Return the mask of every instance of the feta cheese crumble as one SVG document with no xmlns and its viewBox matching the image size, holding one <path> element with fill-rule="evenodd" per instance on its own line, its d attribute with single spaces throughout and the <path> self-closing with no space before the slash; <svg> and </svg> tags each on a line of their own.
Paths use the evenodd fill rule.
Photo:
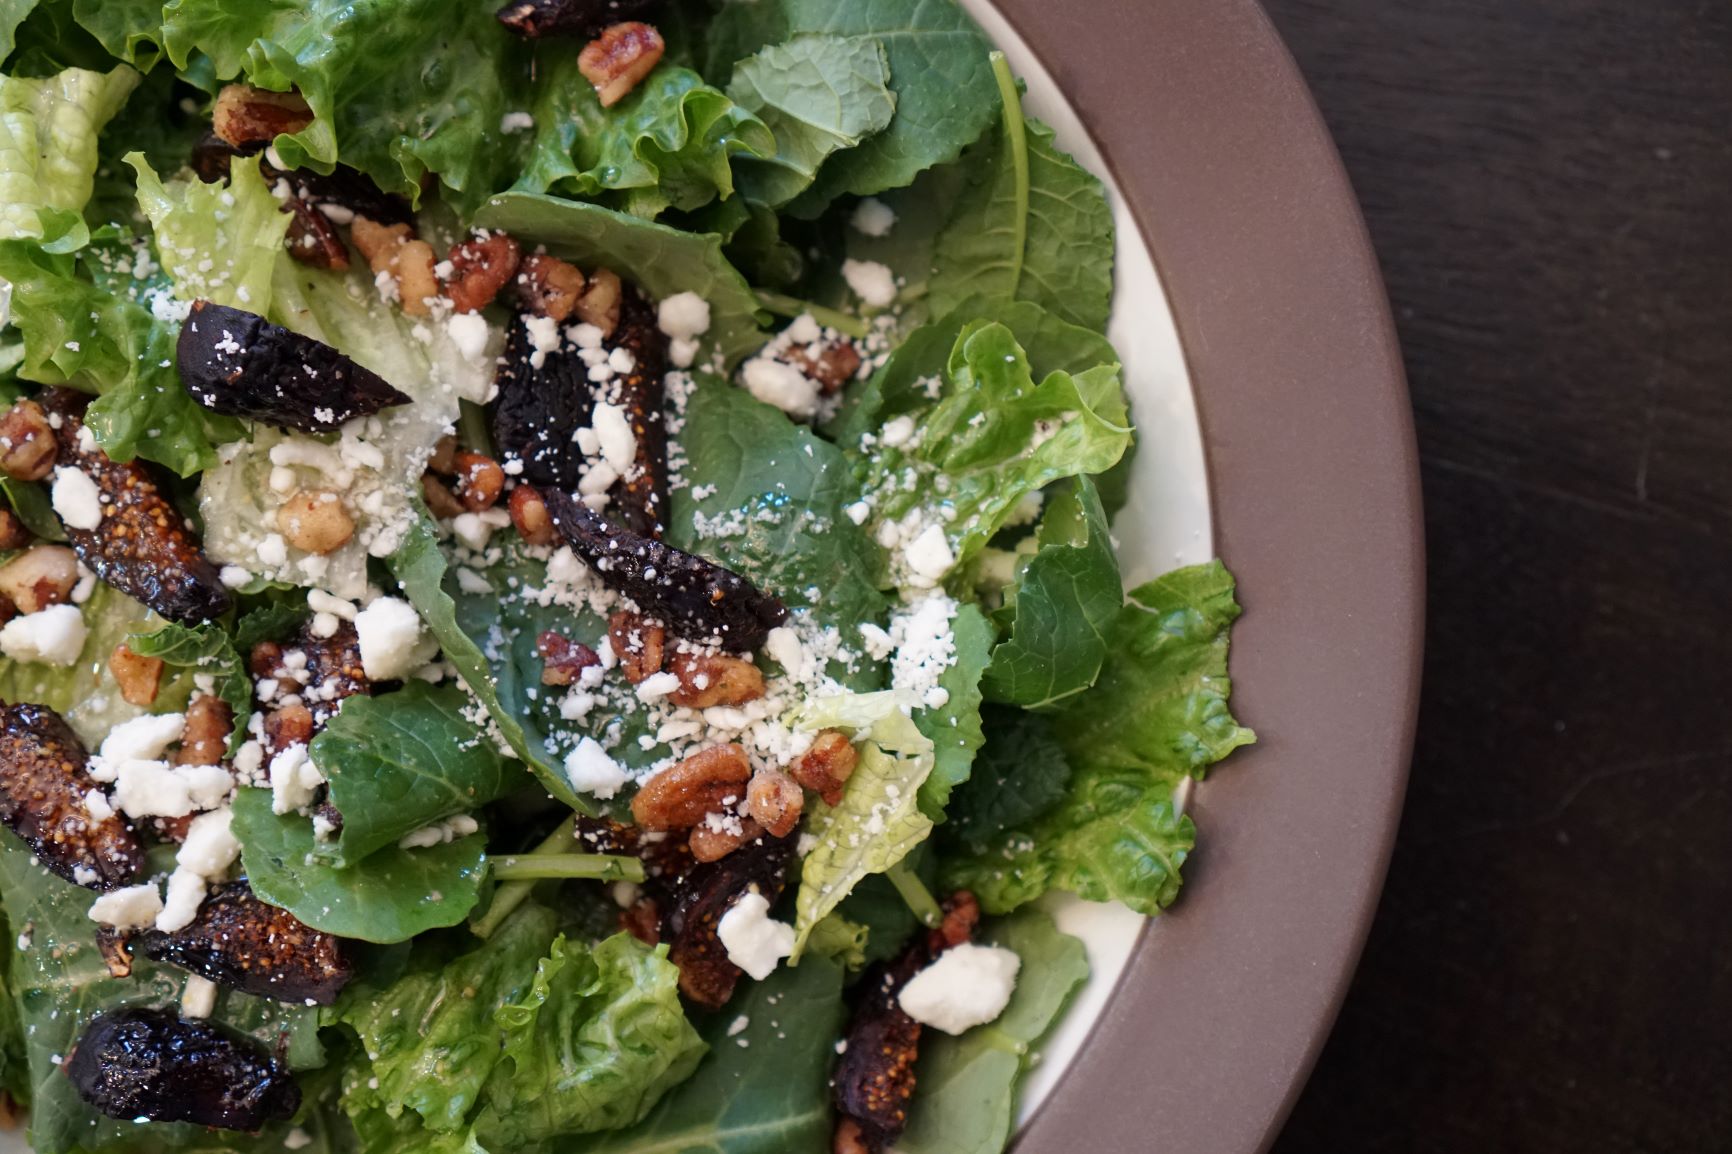
<svg viewBox="0 0 1732 1154">
<path fill-rule="evenodd" d="M 1020 956 L 1008 949 L 964 943 L 945 951 L 932 963 L 915 975 L 904 987 L 898 998 L 899 1005 L 912 1019 L 955 1036 L 997 1019 L 1009 1003 L 1021 964 Z"/>
<path fill-rule="evenodd" d="M 16 617 L 0 629 L 0 651 L 13 660 L 24 662 L 36 662 L 68 668 L 77 662 L 89 632 L 80 611 L 75 605 L 62 604 L 49 607 L 32 614 Z"/>
<path fill-rule="evenodd" d="M 379 597 L 357 613 L 354 619 L 363 666 L 368 677 L 374 680 L 394 680 L 407 676 L 431 656 L 420 649 L 423 626 L 420 616 L 408 602 L 394 597 Z"/>
<path fill-rule="evenodd" d="M 888 237 L 897 222 L 897 214 L 884 202 L 874 197 L 867 197 L 858 203 L 851 217 L 851 226 L 864 236 L 876 239 Z"/>
<path fill-rule="evenodd" d="M 770 902 L 754 887 L 744 895 L 722 916 L 717 925 L 717 932 L 731 962 L 756 980 L 764 980 L 774 971 L 781 960 L 791 955 L 795 940 L 795 927 L 768 917 Z"/>
<path fill-rule="evenodd" d="M 70 528 L 88 531 L 98 528 L 102 519 L 100 491 L 94 481 L 80 469 L 69 466 L 59 466 L 54 471 L 51 499 L 54 510 Z"/>
<path fill-rule="evenodd" d="M 895 276 L 892 270 L 879 262 L 848 259 L 843 264 L 843 275 L 851 290 L 870 308 L 887 308 L 895 302 L 898 292 Z"/>
<path fill-rule="evenodd" d="M 612 798 L 633 776 L 614 759 L 593 738 L 585 736 L 565 758 L 564 767 L 573 788 L 582 793 L 587 793 L 604 800 Z"/>
<path fill-rule="evenodd" d="M 156 886 L 151 884 L 141 884 L 113 890 L 102 894 L 95 899 L 89 909 L 88 916 L 94 922 L 121 930 L 138 930 L 147 928 L 154 924 L 163 907 L 162 898 Z"/>
</svg>

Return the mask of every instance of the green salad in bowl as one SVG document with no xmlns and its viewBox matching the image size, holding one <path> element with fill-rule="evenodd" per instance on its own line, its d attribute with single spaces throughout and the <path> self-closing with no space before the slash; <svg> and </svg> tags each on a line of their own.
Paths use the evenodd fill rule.
<svg viewBox="0 0 1732 1154">
<path fill-rule="evenodd" d="M 1232 577 L 1216 562 L 1125 589 L 1113 533 L 1138 438 L 1111 342 L 1114 224 L 1102 183 L 1058 148 L 1002 56 L 953 0 L 170 0 L 22 0 L 0 6 L 0 751 L 0 1086 L 39 1154 L 144 1150 L 427 1152 L 999 1152 L 1014 1133 L 1018 1087 L 1089 967 L 1038 900 L 1056 891 L 1153 915 L 1174 901 L 1195 836 L 1181 788 L 1253 736 L 1228 711 Z"/>
</svg>

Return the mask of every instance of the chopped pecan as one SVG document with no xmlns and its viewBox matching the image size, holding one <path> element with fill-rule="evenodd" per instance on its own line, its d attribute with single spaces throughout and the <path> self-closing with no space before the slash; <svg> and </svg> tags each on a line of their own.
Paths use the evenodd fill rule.
<svg viewBox="0 0 1732 1154">
<path fill-rule="evenodd" d="M 773 904 L 781 894 L 793 853 L 792 841 L 764 836 L 715 862 L 696 865 L 678 884 L 676 901 L 663 928 L 671 944 L 669 957 L 679 969 L 681 991 L 697 1004 L 715 1009 L 728 1002 L 742 972 L 730 961 L 717 933 L 720 919 L 733 904 L 754 886 Z"/>
<path fill-rule="evenodd" d="M 58 714 L 43 705 L 0 705 L 0 820 L 32 848 L 44 866 L 63 878 L 93 889 L 106 890 L 130 884 L 144 866 L 144 849 L 132 827 L 120 813 L 112 812 L 98 820 L 87 809 L 86 796 L 98 787 L 88 771 L 88 755 L 78 738 Z"/>
<path fill-rule="evenodd" d="M 804 795 L 800 786 L 788 776 L 775 770 L 763 769 L 754 774 L 749 784 L 745 809 L 746 813 L 775 837 L 787 837 L 799 823 L 804 803 Z"/>
<path fill-rule="evenodd" d="M 191 699 L 185 715 L 185 723 L 180 746 L 172 759 L 176 765 L 217 765 L 223 761 L 233 729 L 233 709 L 221 698 L 211 693 L 198 693 Z"/>
<path fill-rule="evenodd" d="M 459 445 L 457 437 L 448 433 L 436 443 L 434 450 L 427 463 L 427 470 L 442 476 L 455 476 L 457 469 L 456 461 Z"/>
<path fill-rule="evenodd" d="M 707 814 L 720 812 L 744 799 L 746 785 L 751 775 L 751 766 L 744 748 L 737 744 L 727 744 L 702 750 L 648 779 L 633 798 L 631 807 L 634 819 L 641 828 L 654 831 L 689 829 L 703 820 Z"/>
<path fill-rule="evenodd" d="M 567 686 L 576 683 L 584 669 L 601 665 L 601 659 L 590 647 L 571 640 L 556 632 L 545 631 L 537 639 L 537 649 L 545 661 L 541 678 L 544 685 Z"/>
<path fill-rule="evenodd" d="M 309 744 L 315 732 L 313 713 L 304 703 L 291 703 L 272 710 L 264 716 L 265 744 L 268 753 L 273 756 L 293 746 Z"/>
<path fill-rule="evenodd" d="M 818 383 L 824 396 L 833 396 L 853 380 L 863 364 L 862 356 L 852 343 L 845 341 L 832 343 L 817 343 L 796 348 L 790 351 L 789 361 L 804 376 Z"/>
<path fill-rule="evenodd" d="M 285 241 L 287 250 L 293 259 L 310 267 L 346 272 L 350 265 L 349 252 L 334 222 L 315 204 L 298 196 L 291 196 L 284 208 L 292 217 Z"/>
<path fill-rule="evenodd" d="M 512 490 L 508 502 L 508 509 L 514 526 L 525 543 L 534 546 L 548 546 L 554 543 L 556 536 L 549 513 L 539 493 L 532 486 L 520 485 Z"/>
<path fill-rule="evenodd" d="M 0 470 L 18 481 L 37 481 L 46 478 L 56 463 L 58 444 L 47 415 L 34 400 L 22 399 L 15 403 L 0 419 Z"/>
<path fill-rule="evenodd" d="M 810 748 L 789 767 L 790 774 L 799 784 L 821 795 L 826 804 L 834 806 L 841 802 L 846 783 L 856 768 L 859 754 L 843 731 L 831 729 L 819 733 Z"/>
<path fill-rule="evenodd" d="M 610 646 L 628 682 L 635 685 L 660 671 L 664 663 L 665 631 L 663 626 L 632 612 L 622 610 L 612 614 L 609 620 L 609 636 Z"/>
<path fill-rule="evenodd" d="M 447 279 L 447 293 L 457 313 L 473 313 L 491 304 L 517 273 L 522 259 L 520 247 L 512 237 L 501 231 L 476 236 L 454 247 L 448 257 L 452 273 Z"/>
<path fill-rule="evenodd" d="M 610 107 L 629 95 L 660 61 L 665 51 L 665 44 L 659 32 L 650 25 L 633 20 L 608 26 L 582 50 L 578 61 L 579 71 L 593 84 L 603 108 Z"/>
<path fill-rule="evenodd" d="M 436 519 L 447 520 L 457 517 L 466 511 L 464 504 L 452 491 L 450 487 L 432 473 L 423 474 L 421 481 L 424 500 L 429 510 Z"/>
<path fill-rule="evenodd" d="M 10 551 L 24 548 L 33 540 L 33 536 L 18 516 L 10 509 L 0 508 L 0 551 Z"/>
<path fill-rule="evenodd" d="M 330 1005 L 355 972 L 341 938 L 310 928 L 286 911 L 260 902 L 244 880 L 223 886 L 207 897 L 192 924 L 172 934 L 148 929 L 136 939 L 146 957 L 169 964 L 246 993 L 285 1002 Z"/>
<path fill-rule="evenodd" d="M 590 37 L 620 19 L 637 19 L 647 17 L 661 4 L 663 0 L 515 0 L 499 10 L 497 19 L 508 28 L 527 39 L 551 35 L 573 35 Z"/>
<path fill-rule="evenodd" d="M 10 599 L 20 613 L 29 614 L 68 601 L 79 578 L 77 557 L 73 550 L 64 546 L 43 544 L 35 546 L 0 568 L 0 595 Z"/>
<path fill-rule="evenodd" d="M 522 259 L 517 277 L 517 300 L 527 312 L 563 323 L 572 315 L 585 291 L 587 279 L 581 270 L 567 262 L 546 254 L 534 254 Z"/>
<path fill-rule="evenodd" d="M 348 542 L 354 534 L 355 522 L 344 506 L 338 493 L 327 490 L 302 490 L 292 493 L 276 513 L 276 526 L 286 542 L 293 547 L 310 553 L 323 555 L 334 551 Z"/>
<path fill-rule="evenodd" d="M 431 244 L 413 237 L 411 226 L 404 224 L 384 225 L 363 216 L 356 216 L 351 231 L 351 239 L 366 258 L 375 276 L 389 276 L 396 286 L 401 307 L 406 316 L 425 316 L 431 313 L 431 301 L 439 296 L 439 283 L 435 271 L 435 258 Z"/>
<path fill-rule="evenodd" d="M 623 281 L 612 271 L 601 267 L 592 273 L 587 285 L 575 303 L 575 310 L 580 320 L 599 328 L 604 336 L 612 336 L 620 321 L 624 290 Z"/>
<path fill-rule="evenodd" d="M 41 399 L 45 410 L 62 418 L 57 433 L 61 463 L 77 468 L 93 481 L 103 497 L 101 521 L 94 530 L 67 526 L 68 537 L 80 560 L 101 579 L 169 619 L 191 624 L 216 617 L 230 606 L 230 596 L 220 580 L 216 566 L 205 556 L 184 517 L 167 501 L 141 462 L 115 463 L 98 449 L 86 451 L 78 446 L 85 397 L 66 389 L 51 389 Z"/>
<path fill-rule="evenodd" d="M 456 495 L 469 511 L 480 512 L 496 504 L 504 489 L 505 475 L 499 463 L 485 455 L 470 451 L 456 453 L 457 484 Z"/>
<path fill-rule="evenodd" d="M 112 651 L 108 664 L 110 672 L 119 687 L 123 699 L 131 705 L 150 706 L 156 700 L 166 663 L 162 659 L 137 655 L 123 642 Z"/>
<path fill-rule="evenodd" d="M 311 109 L 298 92 L 273 92 L 242 84 L 229 84 L 219 92 L 213 110 L 213 130 L 218 138 L 240 152 L 255 151 L 269 145 L 278 135 L 298 133 L 308 127 L 314 119 Z"/>
<path fill-rule="evenodd" d="M 765 682 L 761 671 L 752 662 L 723 654 L 690 653 L 677 651 L 667 656 L 666 668 L 679 678 L 680 686 L 668 696 L 673 704 L 686 708 L 705 709 L 714 706 L 736 706 L 764 697 Z"/>
<path fill-rule="evenodd" d="M 67 1060 L 65 1072 L 84 1101 L 107 1116 L 130 1122 L 143 1118 L 158 1122 L 176 1121 L 240 1131 L 258 1132 L 268 1122 L 290 1119 L 300 1107 L 301 1094 L 286 1066 L 272 1057 L 258 1042 L 209 1021 L 181 1018 L 175 1011 L 133 1007 L 106 1011 L 89 1022 Z"/>
<path fill-rule="evenodd" d="M 709 822 L 701 822 L 691 830 L 688 840 L 688 847 L 694 859 L 700 863 L 712 863 L 755 841 L 765 833 L 764 828 L 755 820 L 748 817 L 725 823 L 713 828 Z"/>
</svg>

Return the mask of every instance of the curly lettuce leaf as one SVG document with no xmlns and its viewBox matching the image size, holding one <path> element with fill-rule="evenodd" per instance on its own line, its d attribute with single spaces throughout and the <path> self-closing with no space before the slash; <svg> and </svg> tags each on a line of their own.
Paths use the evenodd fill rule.
<svg viewBox="0 0 1732 1154">
<path fill-rule="evenodd" d="M 941 674 L 938 683 L 949 695 L 944 706 L 916 710 L 913 719 L 920 731 L 934 744 L 934 769 L 920 787 L 921 809 L 935 821 L 941 821 L 953 790 L 968 780 L 978 751 L 986 741 L 982 728 L 982 676 L 987 667 L 998 635 L 979 608 L 971 604 L 962 606 L 950 624 L 957 660 Z"/>
<path fill-rule="evenodd" d="M 729 366 L 763 345 L 757 298 L 738 271 L 726 260 L 719 237 L 682 231 L 600 206 L 516 191 L 489 199 L 475 214 L 476 226 L 504 230 L 529 246 L 544 244 L 550 252 L 584 266 L 603 265 L 636 282 L 657 300 L 689 290 L 710 303 L 712 322 L 704 347 L 718 349 Z"/>
<path fill-rule="evenodd" d="M 77 23 L 90 33 L 114 56 L 146 72 L 150 71 L 160 58 L 163 5 L 157 0 L 73 0 L 72 11 Z"/>
<path fill-rule="evenodd" d="M 662 64 L 617 106 L 603 108 L 592 84 L 578 72 L 575 55 L 566 54 L 544 64 L 534 108 L 535 132 L 529 163 L 514 187 L 527 192 L 547 192 L 606 201 L 633 215 L 651 219 L 670 209 L 688 212 L 734 194 L 733 157 L 768 157 L 777 151 L 777 140 L 770 128 L 729 95 L 705 84 L 693 70 Z"/>
<path fill-rule="evenodd" d="M 0 240 L 33 239 L 58 252 L 71 252 L 87 242 L 90 235 L 79 214 L 92 195 L 98 160 L 98 139 L 104 125 L 118 113 L 141 77 L 131 67 L 119 66 L 106 73 L 74 68 L 40 79 L 0 75 Z"/>
<path fill-rule="evenodd" d="M 392 844 L 354 865 L 339 869 L 319 854 L 312 820 L 297 813 L 274 815 L 270 790 L 242 787 L 235 796 L 233 830 L 242 847 L 243 864 L 254 891 L 262 900 L 291 912 L 307 925 L 344 937 L 385 944 L 407 940 L 425 931 L 459 924 L 477 904 L 487 872 L 484 832 L 426 848 L 404 849 Z"/>
<path fill-rule="evenodd" d="M 1035 542 L 1036 550 L 1024 563 L 1006 594 L 1004 616 L 1011 621 L 1007 638 L 995 648 L 982 684 L 989 699 L 1030 709 L 1049 707 L 1086 690 L 1096 682 L 1108 654 L 1108 634 L 1124 602 L 1122 583 L 1106 513 L 1093 483 L 1085 477 L 1050 491 Z"/>
<path fill-rule="evenodd" d="M 1082 942 L 1059 931 L 1047 915 L 1029 910 L 983 928 L 982 942 L 1014 951 L 1023 961 L 1011 1001 L 1001 1016 L 991 1024 L 955 1037 L 935 1030 L 923 1033 L 917 1072 L 918 1091 L 910 1105 L 908 1128 L 895 1145 L 902 1154 L 1001 1154 L 1010 1138 L 1018 1112 L 1017 1085 L 1034 1060 L 1033 1046 L 1055 1023 L 1075 992 L 1089 977 L 1090 969 Z"/>
<path fill-rule="evenodd" d="M 341 834 L 320 849 L 338 866 L 362 862 L 372 853 L 394 845 L 406 834 L 459 814 L 468 814 L 528 783 L 518 763 L 505 759 L 484 732 L 464 714 L 470 699 L 457 688 L 412 681 L 399 691 L 381 696 L 352 696 L 313 741 L 310 752 L 329 782 L 330 800 L 345 817 Z"/>
<path fill-rule="evenodd" d="M 494 1021 L 502 1032 L 503 1053 L 486 1087 L 487 1103 L 475 1129 L 483 1144 L 508 1151 L 549 1138 L 617 1129 L 639 1123 L 665 1093 L 689 1078 L 708 1047 L 685 1017 L 678 994 L 678 970 L 667 958 L 666 946 L 652 948 L 622 932 L 590 948 L 560 936 L 540 962 L 529 993 L 495 1012 Z"/>
<path fill-rule="evenodd" d="M 1066 797 L 1072 775 L 1068 758 L 1052 731 L 1052 720 L 1048 715 L 989 704 L 982 709 L 982 728 L 988 736 L 974 763 L 970 779 L 954 792 L 948 805 L 944 837 L 947 844 L 961 844 L 967 853 L 983 855 L 1008 832 L 1028 825 L 1058 805 Z"/>
<path fill-rule="evenodd" d="M 235 158 L 231 163 L 229 184 L 207 183 L 191 176 L 163 182 L 143 154 L 134 152 L 123 158 L 136 174 L 138 203 L 154 229 L 157 253 L 181 300 L 203 299 L 263 315 L 270 311 L 275 271 L 291 220 L 259 174 L 259 157 Z"/>
<path fill-rule="evenodd" d="M 125 643 L 137 655 L 159 659 L 169 665 L 196 675 L 202 673 L 213 677 L 215 694 L 229 706 L 235 723 L 228 742 L 228 753 L 231 757 L 247 738 L 246 721 L 252 710 L 254 687 L 246 664 L 228 633 L 212 622 L 191 626 L 170 622 L 151 632 L 130 634 Z"/>
<path fill-rule="evenodd" d="M 1169 574 L 1134 590 L 1110 633 L 1111 649 L 1098 684 L 1050 712 L 1052 730 L 1074 771 L 1069 792 L 1060 804 L 1026 824 L 993 837 L 981 854 L 946 861 L 945 883 L 973 889 L 988 912 L 1005 913 L 1056 887 L 1095 901 L 1116 900 L 1149 915 L 1173 902 L 1181 884 L 1180 868 L 1196 842 L 1193 822 L 1174 808 L 1174 791 L 1185 778 L 1202 778 L 1209 766 L 1256 737 L 1233 719 L 1228 707 L 1227 655 L 1230 625 L 1239 615 L 1232 577 L 1218 561 Z"/>
<path fill-rule="evenodd" d="M 813 35 L 766 47 L 735 66 L 728 92 L 742 107 L 758 115 L 774 134 L 774 156 L 740 160 L 740 180 L 745 197 L 758 204 L 779 208 L 811 187 L 823 162 L 834 153 L 855 147 L 890 124 L 896 112 L 896 96 L 890 88 L 889 60 L 883 42 L 877 38 Z"/>
<path fill-rule="evenodd" d="M 1101 181 L 1055 147 L 1053 130 L 1035 120 L 1025 120 L 1014 80 L 1001 55 L 994 59 L 1002 98 L 1002 122 L 998 132 L 972 150 L 963 166 L 973 177 L 937 239 L 930 288 L 932 310 L 941 316 L 975 295 L 999 301 L 1028 300 L 1079 326 L 1104 332 L 1111 310 L 1114 226 Z"/>
<path fill-rule="evenodd" d="M 446 188 L 445 199 L 465 213 L 514 179 L 524 146 L 521 138 L 500 130 L 505 114 L 529 108 L 533 49 L 498 24 L 491 5 L 462 0 L 313 0 L 301 4 L 276 0 L 172 0 L 163 11 L 165 49 L 176 66 L 185 70 L 199 52 L 208 57 L 219 81 L 243 76 L 254 85 L 278 91 L 298 88 L 314 112 L 316 122 L 300 133 L 278 137 L 275 147 L 287 165 L 331 172 L 338 160 L 371 176 L 383 189 L 420 200 L 424 175 L 435 174 Z"/>
<path fill-rule="evenodd" d="M 652 1151 L 686 1154 L 777 1154 L 826 1148 L 833 1123 L 827 1079 L 834 1058 L 833 1047 L 845 1021 L 842 968 L 815 954 L 816 941 L 799 967 L 779 967 L 766 981 L 746 983 L 728 1007 L 702 1023 L 702 1036 L 711 1049 L 691 1077 L 668 1093 L 636 1126 L 591 1137 L 567 1147 L 574 1154 L 641 1154 Z"/>
</svg>

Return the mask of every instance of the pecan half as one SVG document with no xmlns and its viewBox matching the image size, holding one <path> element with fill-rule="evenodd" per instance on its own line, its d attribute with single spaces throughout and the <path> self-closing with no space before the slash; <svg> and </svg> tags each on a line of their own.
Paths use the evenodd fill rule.
<svg viewBox="0 0 1732 1154">
<path fill-rule="evenodd" d="M 833 396 L 853 380 L 863 364 L 863 357 L 851 342 L 841 341 L 834 343 L 819 343 L 803 346 L 790 350 L 788 361 L 807 378 L 817 382 L 824 396 Z"/>
<path fill-rule="evenodd" d="M 473 313 L 491 304 L 517 274 L 521 261 L 520 245 L 504 232 L 492 232 L 483 236 L 478 235 L 453 247 L 448 256 L 452 274 L 447 278 L 447 293 L 457 313 Z"/>
<path fill-rule="evenodd" d="M 665 44 L 659 32 L 650 25 L 633 20 L 607 26 L 579 55 L 579 70 L 593 85 L 603 108 L 611 107 L 629 95 L 660 61 L 665 51 Z"/>
<path fill-rule="evenodd" d="M 342 939 L 306 926 L 287 911 L 265 904 L 254 895 L 244 880 L 220 887 L 207 897 L 192 924 L 171 934 L 149 929 L 137 937 L 138 948 L 151 959 L 178 967 L 242 992 L 285 1002 L 330 1005 L 355 973 Z"/>
<path fill-rule="evenodd" d="M 727 744 L 702 750 L 648 779 L 633 798 L 631 806 L 634 821 L 644 829 L 653 831 L 684 830 L 695 826 L 711 813 L 721 812 L 744 798 L 746 784 L 751 776 L 751 766 L 744 748 L 737 744 Z"/>
<path fill-rule="evenodd" d="M 533 254 L 522 260 L 517 278 L 516 296 L 524 310 L 535 315 L 550 318 L 561 324 L 571 317 L 586 289 L 587 278 L 581 270 L 565 261 L 547 254 Z"/>
<path fill-rule="evenodd" d="M 694 859 L 700 863 L 709 863 L 717 861 L 763 836 L 765 830 L 758 822 L 748 817 L 738 819 L 736 823 L 728 823 L 719 828 L 712 828 L 708 822 L 702 822 L 693 828 L 688 839 L 688 847 Z"/>
<path fill-rule="evenodd" d="M 298 92 L 273 92 L 242 84 L 229 84 L 219 92 L 213 110 L 213 131 L 218 138 L 239 151 L 255 151 L 268 145 L 279 135 L 300 132 L 313 122 L 314 116 L 307 103 Z"/>
<path fill-rule="evenodd" d="M 766 769 L 756 772 L 749 783 L 745 809 L 746 813 L 775 837 L 787 837 L 799 823 L 803 811 L 804 794 L 800 786 L 784 773 Z"/>
<path fill-rule="evenodd" d="M 556 539 L 556 534 L 546 507 L 539 493 L 531 486 L 520 485 L 512 489 L 508 502 L 508 510 L 515 528 L 525 543 L 534 546 L 551 546 Z"/>
<path fill-rule="evenodd" d="M 34 400 L 22 399 L 17 402 L 0 417 L 0 470 L 18 481 L 38 481 L 47 477 L 56 462 L 58 443 L 46 414 Z"/>
<path fill-rule="evenodd" d="M 811 747 L 789 767 L 790 774 L 799 784 L 821 795 L 826 804 L 834 806 L 840 803 L 847 782 L 857 766 L 858 753 L 845 733 L 839 730 L 827 730 L 818 734 Z"/>
<path fill-rule="evenodd" d="M 504 489 L 505 475 L 499 463 L 486 455 L 470 451 L 461 451 L 455 457 L 457 484 L 456 495 L 468 511 L 480 512 L 496 504 Z"/>
<path fill-rule="evenodd" d="M 610 616 L 608 625 L 610 646 L 627 681 L 636 685 L 661 670 L 664 662 L 665 630 L 661 625 L 629 611 L 618 611 Z"/>
<path fill-rule="evenodd" d="M 290 546 L 306 552 L 321 555 L 335 551 L 351 539 L 355 530 L 355 522 L 344 506 L 338 493 L 327 490 L 299 490 L 289 496 L 276 512 L 276 527 Z"/>
<path fill-rule="evenodd" d="M 198 693 L 192 698 L 186 711 L 181 743 L 173 758 L 176 765 L 218 765 L 224 760 L 229 739 L 233 730 L 233 710 L 223 699 L 211 693 Z"/>
<path fill-rule="evenodd" d="M 667 669 L 679 678 L 680 687 L 668 696 L 673 705 L 694 709 L 704 709 L 716 706 L 736 706 L 764 697 L 765 683 L 762 672 L 750 661 L 723 654 L 688 653 L 676 651 L 667 657 Z"/>
<path fill-rule="evenodd" d="M 10 509 L 0 507 L 0 550 L 8 551 L 22 549 L 31 543 L 33 536 L 18 516 Z"/>
<path fill-rule="evenodd" d="M 584 669 L 601 665 L 601 659 L 590 647 L 571 640 L 556 632 L 548 631 L 540 634 L 537 639 L 537 650 L 545 660 L 541 680 L 544 685 L 567 686 L 576 683 Z"/>
<path fill-rule="evenodd" d="M 154 702 L 158 693 L 165 666 L 163 659 L 142 656 L 134 652 L 123 642 L 113 650 L 108 661 L 109 670 L 120 689 L 123 699 L 134 706 L 149 706 Z"/>
<path fill-rule="evenodd" d="M 116 811 L 98 820 L 86 809 L 85 798 L 98 785 L 88 771 L 88 754 L 77 736 L 55 711 L 39 704 L 0 705 L 0 820 L 30 846 L 44 866 L 61 877 L 92 889 L 109 890 L 130 884 L 144 866 L 144 848 L 130 824 Z"/>
</svg>

